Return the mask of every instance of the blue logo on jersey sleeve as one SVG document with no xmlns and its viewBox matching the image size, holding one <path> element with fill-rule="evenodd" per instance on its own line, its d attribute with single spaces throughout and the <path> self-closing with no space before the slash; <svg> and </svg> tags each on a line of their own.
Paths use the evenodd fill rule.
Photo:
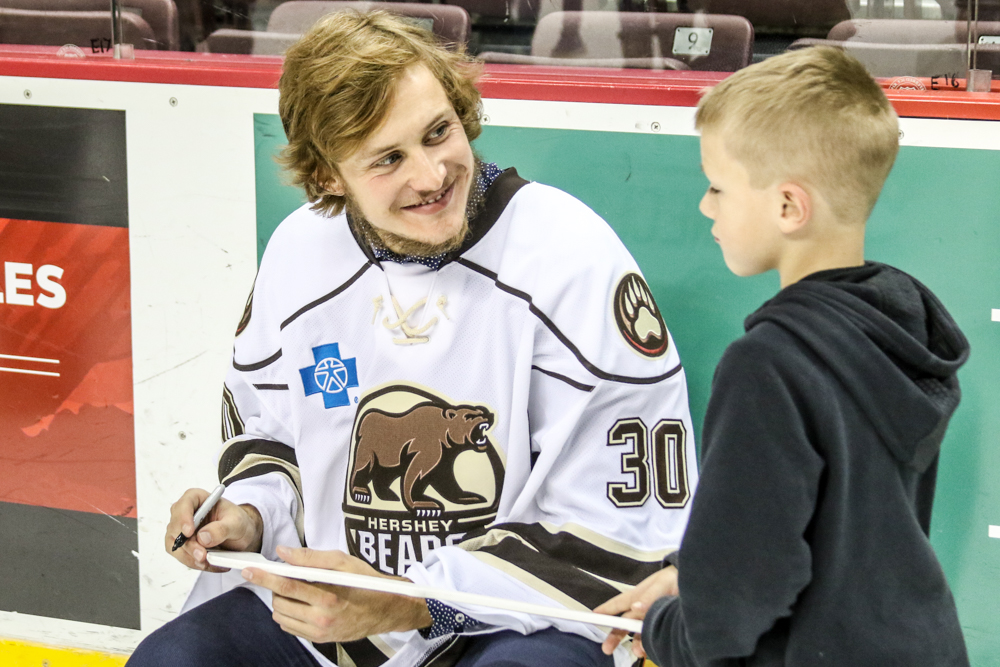
<svg viewBox="0 0 1000 667">
<path fill-rule="evenodd" d="M 356 358 L 341 359 L 338 342 L 319 346 L 312 349 L 316 364 L 299 370 L 303 383 L 306 396 L 322 392 L 325 409 L 349 405 L 348 389 L 359 387 L 356 365 Z"/>
</svg>

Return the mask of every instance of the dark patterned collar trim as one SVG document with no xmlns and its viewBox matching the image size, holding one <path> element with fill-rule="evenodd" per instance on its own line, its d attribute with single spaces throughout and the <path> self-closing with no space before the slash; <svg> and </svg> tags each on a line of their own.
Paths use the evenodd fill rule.
<svg viewBox="0 0 1000 667">
<path fill-rule="evenodd" d="M 416 263 L 427 267 L 432 270 L 438 270 L 448 259 L 451 253 L 443 253 L 439 255 L 428 256 L 401 255 L 386 248 L 373 246 L 371 249 L 374 256 L 378 261 L 386 261 L 398 263 Z M 474 187 L 479 195 L 485 195 L 486 191 L 490 188 L 502 172 L 495 163 L 483 162 Z"/>
</svg>

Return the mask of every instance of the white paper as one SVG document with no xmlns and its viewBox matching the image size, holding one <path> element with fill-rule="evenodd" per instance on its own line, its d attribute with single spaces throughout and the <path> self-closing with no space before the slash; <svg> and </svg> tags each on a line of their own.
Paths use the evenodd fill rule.
<svg viewBox="0 0 1000 667">
<path fill-rule="evenodd" d="M 621 629 L 633 633 L 641 633 L 642 621 L 617 617 L 586 611 L 546 606 L 483 595 L 419 585 L 399 580 L 314 568 L 298 566 L 268 560 L 259 553 L 219 551 L 208 551 L 208 561 L 214 566 L 239 569 L 253 567 L 281 576 L 303 580 L 377 591 L 419 598 L 429 598 L 442 601 L 482 606 L 539 616 L 556 618 L 590 624 L 600 627 Z"/>
</svg>

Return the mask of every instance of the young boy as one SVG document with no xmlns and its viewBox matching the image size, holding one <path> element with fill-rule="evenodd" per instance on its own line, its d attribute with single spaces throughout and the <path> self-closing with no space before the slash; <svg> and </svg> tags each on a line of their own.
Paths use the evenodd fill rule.
<svg viewBox="0 0 1000 667">
<path fill-rule="evenodd" d="M 968 342 L 938 300 L 925 286 L 895 268 L 864 260 L 864 225 L 898 152 L 898 120 L 882 91 L 857 61 L 836 49 L 816 48 L 780 55 L 731 76 L 703 98 L 697 113 L 704 171 L 711 183 L 699 209 L 714 222 L 712 232 L 731 271 L 742 277 L 777 269 L 783 289 L 745 321 L 746 334 L 727 349 L 716 370 L 704 428 L 701 482 L 677 562 L 597 609 L 644 619 L 641 647 L 656 665 L 840 665 L 854 667 L 890 665 L 969 665 L 953 598 L 928 539 L 939 446 L 960 394 L 955 373 L 968 357 Z M 605 642 L 606 651 L 618 643 L 620 632 Z"/>
</svg>

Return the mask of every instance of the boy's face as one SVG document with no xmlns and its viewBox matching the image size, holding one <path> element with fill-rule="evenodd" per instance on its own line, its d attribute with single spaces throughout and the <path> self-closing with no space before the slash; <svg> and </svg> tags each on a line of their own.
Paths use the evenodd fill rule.
<svg viewBox="0 0 1000 667">
<path fill-rule="evenodd" d="M 385 121 L 354 153 L 337 165 L 341 177 L 334 179 L 334 187 L 340 187 L 373 227 L 384 232 L 432 246 L 444 244 L 465 230 L 466 207 L 474 173 L 474 159 L 471 147 L 459 118 L 440 83 L 424 65 L 416 64 L 407 69 L 396 85 L 394 100 Z"/>
<path fill-rule="evenodd" d="M 779 260 L 782 237 L 778 223 L 781 209 L 780 198 L 776 200 L 775 188 L 756 189 L 751 185 L 749 172 L 726 151 L 722 132 L 709 130 L 701 135 L 702 168 L 709 181 L 709 188 L 700 203 L 699 210 L 714 222 L 711 233 L 721 248 L 727 267 L 737 276 L 751 276 L 776 268 Z"/>
</svg>

